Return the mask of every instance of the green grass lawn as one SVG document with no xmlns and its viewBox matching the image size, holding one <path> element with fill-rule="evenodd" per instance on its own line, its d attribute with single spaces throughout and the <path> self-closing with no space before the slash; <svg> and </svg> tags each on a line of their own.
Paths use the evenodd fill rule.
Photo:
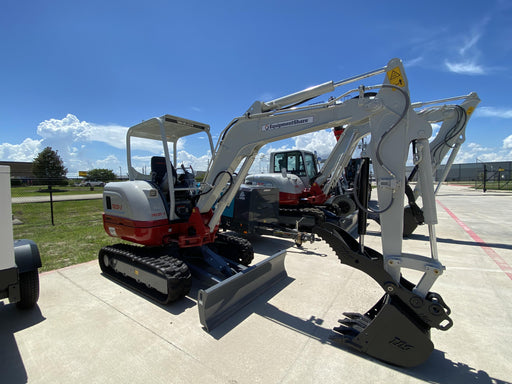
<svg viewBox="0 0 512 384">
<path fill-rule="evenodd" d="M 119 240 L 108 236 L 103 229 L 102 218 L 103 207 L 102 199 L 96 200 L 72 201 L 54 202 L 54 227 L 51 223 L 50 203 L 35 203 L 13 204 L 12 209 L 14 217 L 21 220 L 24 224 L 14 226 L 14 239 L 31 239 L 37 244 L 41 255 L 42 263 L 41 271 L 53 270 L 67 266 L 92 260 L 97 258 L 98 252 L 103 246 L 115 243 Z"/>
</svg>

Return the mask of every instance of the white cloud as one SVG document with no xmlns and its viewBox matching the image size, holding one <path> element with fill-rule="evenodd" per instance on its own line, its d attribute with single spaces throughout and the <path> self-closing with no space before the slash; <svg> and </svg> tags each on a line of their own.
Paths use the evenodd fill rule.
<svg viewBox="0 0 512 384">
<path fill-rule="evenodd" d="M 451 58 L 444 60 L 445 67 L 451 72 L 466 75 L 484 75 L 490 72 L 490 68 L 484 68 L 483 64 L 479 62 L 482 55 L 479 45 L 481 38 L 485 35 L 486 27 L 492 18 L 488 15 L 475 22 L 468 36 L 468 32 L 455 36 L 453 40 L 450 44 L 460 45 L 456 55 L 451 54 Z"/>
<path fill-rule="evenodd" d="M 125 139 L 127 127 L 115 125 L 104 125 L 92 124 L 85 121 L 81 121 L 75 116 L 71 114 L 67 114 L 63 119 L 52 119 L 46 120 L 39 124 L 37 128 L 37 133 L 42 137 L 49 140 L 54 140 L 58 142 L 64 141 L 68 143 L 73 142 L 102 142 L 119 149 L 125 149 Z"/>
<path fill-rule="evenodd" d="M 463 56 L 469 51 L 475 47 L 481 36 L 481 33 L 474 33 L 463 45 L 459 50 L 459 54 Z"/>
<path fill-rule="evenodd" d="M 94 166 L 94 168 L 107 169 L 111 169 L 116 172 L 122 162 L 114 155 L 108 155 L 106 158 L 102 159 L 96 160 L 93 162 Z M 124 164 L 124 158 L 123 160 L 123 166 Z"/>
<path fill-rule="evenodd" d="M 404 62 L 404 66 L 407 67 L 413 67 L 418 65 L 424 61 L 424 58 L 421 56 L 420 56 L 410 60 L 405 60 Z"/>
<path fill-rule="evenodd" d="M 38 125 L 36 131 L 41 139 L 26 138 L 21 144 L 0 143 L 0 159 L 10 161 L 32 161 L 43 148 L 50 147 L 58 152 L 68 170 L 68 177 L 75 177 L 79 170 L 86 170 L 94 168 L 103 168 L 119 170 L 119 166 L 124 166 L 125 160 L 119 162 L 118 155 L 111 154 L 113 150 L 125 148 L 125 136 L 127 128 L 115 125 L 103 125 L 93 124 L 80 120 L 72 114 L 67 114 L 63 119 L 49 119 L 42 122 Z"/>
<path fill-rule="evenodd" d="M 431 123 L 432 129 L 432 134 L 430 139 L 429 140 L 430 142 L 433 141 L 439 132 L 440 130 L 441 124 L 437 123 Z"/>
<path fill-rule="evenodd" d="M 491 107 L 483 107 L 476 109 L 475 116 L 480 117 L 489 117 L 508 118 L 512 118 L 512 109 L 497 108 Z"/>
<path fill-rule="evenodd" d="M 0 159 L 8 161 L 9 160 L 14 161 L 27 162 L 31 162 L 43 148 L 42 141 L 44 140 L 34 140 L 30 138 L 26 138 L 21 144 L 16 144 L 4 143 L 0 144 Z"/>
<path fill-rule="evenodd" d="M 506 149 L 512 149 L 512 135 L 511 135 L 507 137 L 503 140 L 503 148 Z"/>
<path fill-rule="evenodd" d="M 507 161 L 512 161 L 512 134 L 503 140 L 503 146 L 500 148 L 485 147 L 477 143 L 468 143 L 463 145 L 456 158 L 455 163 L 474 163 L 477 159 L 484 162 Z"/>
<path fill-rule="evenodd" d="M 46 139 L 55 138 L 65 137 L 67 138 L 72 137 L 75 142 L 77 137 L 83 134 L 83 132 L 87 130 L 89 125 L 87 122 L 80 122 L 73 114 L 69 114 L 61 120 L 56 119 L 52 119 L 46 120 L 40 123 L 37 128 L 37 133 L 42 137 Z"/>
<path fill-rule="evenodd" d="M 307 150 L 312 152 L 316 151 L 318 156 L 324 159 L 328 157 L 336 143 L 335 137 L 331 129 L 329 129 L 298 136 L 293 139 L 295 143 L 295 148 Z"/>
<path fill-rule="evenodd" d="M 193 155 L 186 151 L 182 150 L 177 153 L 178 166 L 183 163 L 186 166 L 192 165 L 195 170 L 206 170 L 208 166 L 209 161 L 211 158 L 211 154 L 209 150 L 206 154 L 198 157 Z"/>
<path fill-rule="evenodd" d="M 471 61 L 453 62 L 445 61 L 445 65 L 449 71 L 459 74 L 475 75 L 479 75 L 486 74 L 482 66 L 475 63 L 475 62 Z"/>
</svg>

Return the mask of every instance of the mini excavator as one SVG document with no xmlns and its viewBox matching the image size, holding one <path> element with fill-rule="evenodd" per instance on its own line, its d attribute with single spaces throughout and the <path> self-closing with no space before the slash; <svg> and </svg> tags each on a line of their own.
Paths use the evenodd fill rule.
<svg viewBox="0 0 512 384">
<path fill-rule="evenodd" d="M 128 181 L 106 184 L 103 196 L 105 233 L 126 242 L 104 247 L 99 251 L 99 264 L 104 274 L 162 303 L 178 300 L 189 293 L 192 274 L 210 286 L 198 292 L 199 321 L 208 332 L 253 298 L 286 275 L 284 265 L 285 251 L 280 251 L 252 266 L 253 250 L 249 240 L 219 232 L 220 217 L 237 193 L 261 147 L 266 144 L 298 135 L 344 125 L 354 126 L 351 134 L 343 134 L 338 144 L 344 146 L 342 162 L 350 158 L 361 134 L 356 127 L 369 128 L 371 139 L 366 148 L 374 165 L 382 231 L 382 254 L 364 245 L 364 222 L 360 223 L 359 242 L 337 225 L 327 223 L 313 227 L 313 232 L 329 244 L 342 263 L 358 269 L 372 277 L 385 290 L 382 299 L 364 314 L 347 313 L 335 330 L 339 342 L 388 363 L 406 367 L 418 365 L 427 359 L 434 348 L 429 336 L 431 328 L 446 330 L 451 327 L 450 310 L 439 294 L 429 291 L 444 269 L 438 258 L 435 230 L 436 218 L 431 161 L 428 140 L 433 132 L 431 126 L 415 112 L 411 105 L 407 78 L 401 60 L 392 58 L 385 67 L 336 82 L 331 81 L 267 102 L 256 101 L 243 115 L 232 120 L 222 132 L 214 148 L 208 124 L 170 115 L 149 119 L 130 128 L 127 133 Z M 406 163 L 411 142 L 417 158 L 417 174 L 423 201 L 424 221 L 429 227 L 431 252 L 427 257 L 402 253 L 402 236 Z M 210 144 L 212 157 L 204 180 L 198 185 L 186 167 L 177 168 L 177 141 L 192 134 L 205 134 Z M 132 139 L 147 139 L 161 143 L 164 156 L 152 158 L 150 175 L 139 173 L 131 163 Z M 375 85 L 359 86 L 315 104 L 305 105 L 311 99 L 336 91 L 339 87 L 382 75 L 385 80 Z M 417 284 L 402 277 L 402 267 L 424 273 Z M 368 183 L 361 182 L 357 190 L 359 201 L 367 202 Z M 367 91 L 376 92 L 374 97 L 363 97 Z M 367 219 L 362 210 L 360 221 Z M 365 180 L 364 169 L 360 180 Z"/>
</svg>

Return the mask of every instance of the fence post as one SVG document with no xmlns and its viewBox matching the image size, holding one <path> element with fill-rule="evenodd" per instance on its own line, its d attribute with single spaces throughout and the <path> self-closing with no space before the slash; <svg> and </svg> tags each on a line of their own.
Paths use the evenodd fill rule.
<svg viewBox="0 0 512 384">
<path fill-rule="evenodd" d="M 484 169 L 483 180 L 484 178 L 483 183 L 483 192 L 485 193 L 487 190 L 486 186 L 487 176 L 487 168 L 485 162 L 484 164 Z"/>
<path fill-rule="evenodd" d="M 53 227 L 54 225 L 54 218 L 53 203 L 53 199 L 52 186 L 50 185 L 48 186 L 49 190 L 50 199 L 51 217 L 51 221 Z"/>
</svg>

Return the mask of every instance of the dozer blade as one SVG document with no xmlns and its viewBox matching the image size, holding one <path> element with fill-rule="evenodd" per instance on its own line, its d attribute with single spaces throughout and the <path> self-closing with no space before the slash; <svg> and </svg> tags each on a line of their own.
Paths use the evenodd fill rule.
<svg viewBox="0 0 512 384">
<path fill-rule="evenodd" d="M 199 290 L 198 297 L 198 308 L 200 321 L 207 331 L 210 331 L 266 290 L 279 281 L 287 276 L 284 264 L 286 253 L 285 249 L 256 264 L 240 272 L 205 290 Z"/>
<path fill-rule="evenodd" d="M 334 225 L 327 223 L 320 227 L 314 227 L 313 232 L 326 241 L 335 252 L 342 263 L 358 269 L 372 277 L 383 288 L 386 293 L 373 307 L 364 314 L 347 312 L 344 319 L 339 320 L 340 326 L 334 328 L 335 334 L 332 339 L 349 346 L 385 362 L 404 367 L 412 367 L 420 364 L 426 360 L 433 350 L 434 346 L 430 339 L 430 331 L 432 327 L 442 330 L 448 330 L 453 323 L 449 316 L 450 310 L 438 294 L 430 292 L 424 297 L 417 296 L 413 291 L 414 285 L 402 277 L 399 283 L 394 281 L 392 277 L 384 268 L 382 255 L 367 246 L 362 253 L 356 240 L 340 228 Z"/>
</svg>

